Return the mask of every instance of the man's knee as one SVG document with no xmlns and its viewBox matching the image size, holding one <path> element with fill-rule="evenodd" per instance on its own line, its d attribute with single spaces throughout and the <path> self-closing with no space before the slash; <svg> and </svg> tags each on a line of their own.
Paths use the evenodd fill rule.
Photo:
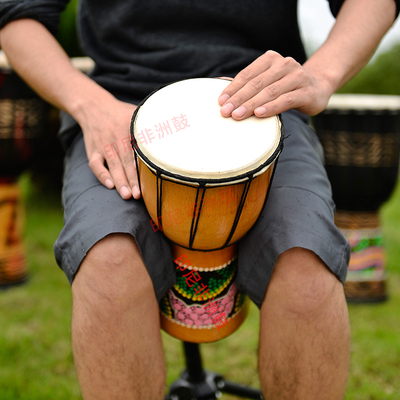
<svg viewBox="0 0 400 400">
<path fill-rule="evenodd" d="M 281 310 L 294 317 L 311 317 L 320 314 L 326 310 L 332 302 L 337 302 L 344 297 L 342 284 L 338 279 L 328 268 L 322 260 L 312 251 L 301 248 L 293 248 L 281 254 L 276 263 L 264 302 L 271 298 L 280 299 Z"/>
<path fill-rule="evenodd" d="M 121 305 L 126 302 L 132 302 L 135 298 L 139 301 L 145 297 L 150 296 L 154 296 L 154 291 L 152 282 L 140 256 L 140 253 L 134 240 L 129 234 L 111 234 L 98 242 L 91 248 L 82 263 L 72 284 L 72 289 L 74 300 L 83 299 L 98 303 L 113 303 L 117 302 Z"/>
</svg>

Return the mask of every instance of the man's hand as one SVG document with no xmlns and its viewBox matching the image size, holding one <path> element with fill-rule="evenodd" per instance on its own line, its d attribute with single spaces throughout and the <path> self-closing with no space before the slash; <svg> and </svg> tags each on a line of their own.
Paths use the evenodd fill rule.
<svg viewBox="0 0 400 400">
<path fill-rule="evenodd" d="M 115 187 L 123 199 L 128 199 L 133 196 L 137 200 L 140 196 L 136 168 L 133 152 L 130 142 L 130 134 L 129 129 L 132 116 L 136 106 L 113 99 L 112 99 L 98 109 L 85 112 L 86 116 L 84 123 L 80 122 L 84 135 L 84 140 L 90 168 L 102 184 L 110 189 Z M 106 169 L 105 162 L 108 164 Z"/>
<path fill-rule="evenodd" d="M 289 109 L 296 109 L 308 115 L 315 115 L 322 111 L 326 106 L 332 91 L 329 85 L 317 79 L 307 70 L 293 59 L 289 57 L 285 58 L 273 51 L 268 51 L 239 73 L 222 93 L 219 100 L 221 106 L 221 114 L 226 117 L 232 116 L 235 120 L 242 120 L 254 114 L 258 117 L 269 117 L 283 112 Z"/>
<path fill-rule="evenodd" d="M 68 56 L 47 29 L 37 21 L 29 19 L 21 19 L 8 23 L 1 31 L 1 45 L 14 68 L 38 94 L 54 106 L 67 112 L 78 122 L 82 129 L 90 168 L 103 185 L 109 188 L 115 187 L 123 199 L 140 198 L 133 154 L 130 144 L 130 122 L 136 106 L 117 100 L 114 96 L 91 79 L 73 67 Z"/>
<path fill-rule="evenodd" d="M 254 114 L 258 117 L 268 117 L 285 111 L 289 109 L 296 109 L 308 115 L 316 115 L 325 108 L 330 97 L 334 92 L 360 71 L 370 58 L 384 35 L 393 23 L 396 15 L 396 3 L 392 0 L 346 0 L 343 4 L 337 17 L 336 22 L 325 43 L 302 66 L 292 59 L 283 57 L 272 51 L 268 51 L 239 73 L 232 82 L 221 94 L 219 101 L 221 108 L 221 114 L 226 117 L 232 116 L 235 120 L 241 120 Z"/>
</svg>

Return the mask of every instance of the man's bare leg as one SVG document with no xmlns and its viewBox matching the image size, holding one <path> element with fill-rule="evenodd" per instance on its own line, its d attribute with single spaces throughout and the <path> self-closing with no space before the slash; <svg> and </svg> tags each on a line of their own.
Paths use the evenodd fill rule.
<svg viewBox="0 0 400 400">
<path fill-rule="evenodd" d="M 265 398 L 269 400 L 338 400 L 344 398 L 348 373 L 350 350 L 350 330 L 347 307 L 342 284 L 327 268 L 323 262 L 313 252 L 296 247 L 284 253 L 278 258 L 261 310 L 260 344 L 259 351 L 259 369 L 261 385 Z"/>
<path fill-rule="evenodd" d="M 160 332 L 158 307 L 152 282 L 142 261 L 136 243 L 130 235 L 122 234 L 112 234 L 97 243 L 87 254 L 72 285 L 73 303 L 72 337 L 75 362 L 82 393 L 85 400 L 156 400 L 164 398 L 165 386 L 165 364 Z"/>
</svg>

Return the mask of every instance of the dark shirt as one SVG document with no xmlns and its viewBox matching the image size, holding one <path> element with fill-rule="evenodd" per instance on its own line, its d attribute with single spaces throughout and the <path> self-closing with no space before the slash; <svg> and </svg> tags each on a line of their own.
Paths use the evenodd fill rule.
<svg viewBox="0 0 400 400">
<path fill-rule="evenodd" d="M 160 85 L 178 80 L 196 77 L 234 76 L 267 50 L 275 50 L 283 56 L 291 56 L 302 64 L 306 58 L 299 32 L 297 17 L 297 0 L 254 0 L 248 1 L 214 0 L 83 0 L 79 4 L 78 31 L 82 47 L 86 55 L 94 59 L 96 66 L 90 76 L 119 99 L 136 104 Z M 40 0 L 10 1 L 0 0 L 0 28 L 13 19 L 32 18 L 41 22 L 54 34 L 57 30 L 60 13 L 69 0 Z M 337 14 L 344 0 L 329 0 L 333 15 Z M 400 0 L 395 0 L 399 9 Z"/>
<path fill-rule="evenodd" d="M 79 5 L 78 31 L 82 47 L 86 55 L 94 59 L 96 67 L 91 76 L 100 84 L 122 100 L 137 103 L 159 85 L 177 80 L 195 77 L 235 76 L 238 72 L 267 50 L 274 50 L 285 56 L 291 56 L 301 63 L 305 62 L 305 53 L 300 37 L 297 20 L 297 0 L 255 0 L 249 1 L 213 0 L 82 0 Z M 68 0 L 30 0 L 26 1 L 0 1 L 0 27 L 11 20 L 28 17 L 40 21 L 54 34 L 57 30 L 60 12 L 65 8 Z M 330 1 L 334 14 L 339 10 L 342 1 Z"/>
</svg>

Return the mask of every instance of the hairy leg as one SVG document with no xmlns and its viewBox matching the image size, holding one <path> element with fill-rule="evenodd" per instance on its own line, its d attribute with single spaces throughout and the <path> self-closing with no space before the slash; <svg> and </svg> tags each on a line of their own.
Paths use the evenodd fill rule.
<svg viewBox="0 0 400 400">
<path fill-rule="evenodd" d="M 165 386 L 165 364 L 160 332 L 158 306 L 152 282 L 142 261 L 136 243 L 129 234 L 112 234 L 100 241 L 89 251 L 82 264 L 72 285 L 73 299 L 72 337 L 75 362 L 84 400 L 155 400 L 164 398 Z"/>
<path fill-rule="evenodd" d="M 260 342 L 259 351 L 259 370 L 262 390 L 266 399 L 271 400 L 338 400 L 344 398 L 348 373 L 350 350 L 350 330 L 347 307 L 342 284 L 327 268 L 320 258 L 310 251 L 298 247 L 287 251 L 278 258 L 261 310 Z"/>
</svg>

